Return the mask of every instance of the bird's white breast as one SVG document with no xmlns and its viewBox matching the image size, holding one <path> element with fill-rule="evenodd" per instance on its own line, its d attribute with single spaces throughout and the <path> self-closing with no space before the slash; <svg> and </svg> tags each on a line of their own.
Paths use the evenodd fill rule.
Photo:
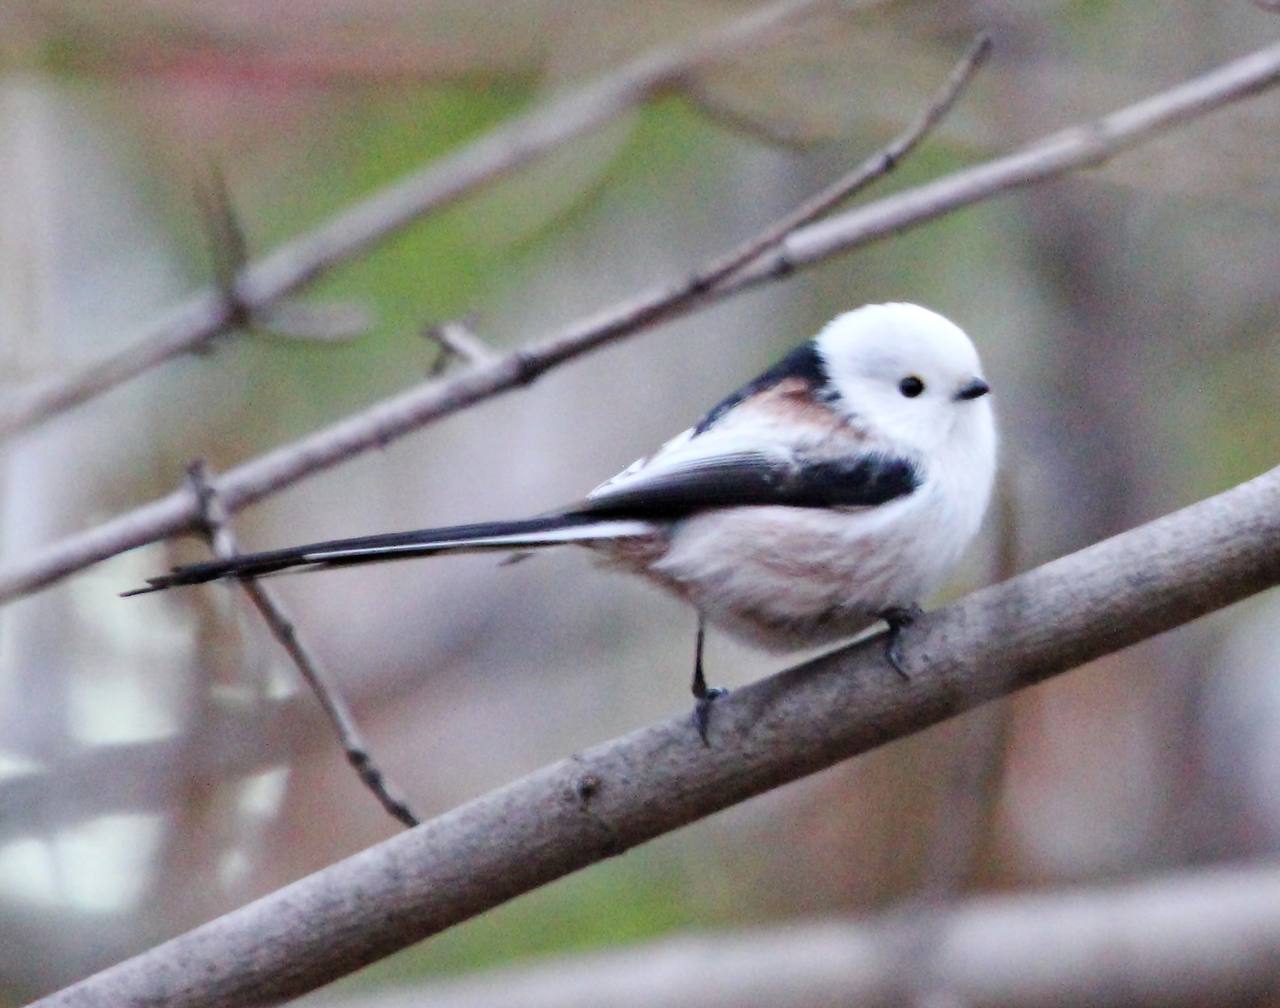
<svg viewBox="0 0 1280 1008">
<path fill-rule="evenodd" d="M 665 547 L 645 552 L 642 572 L 696 606 L 712 623 L 735 636 L 770 650 L 790 650 L 849 637 L 866 628 L 884 609 L 917 604 L 938 587 L 973 538 L 985 512 L 994 476 L 994 432 L 976 439 L 968 450 L 941 455 L 925 468 L 921 485 L 913 493 L 877 506 L 841 509 L 758 506 L 707 511 L 674 523 L 664 537 Z"/>
</svg>

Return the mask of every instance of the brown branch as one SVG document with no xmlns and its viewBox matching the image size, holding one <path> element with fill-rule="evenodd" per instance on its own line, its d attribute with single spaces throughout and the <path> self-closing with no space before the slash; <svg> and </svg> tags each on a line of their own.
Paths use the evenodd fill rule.
<svg viewBox="0 0 1280 1008">
<path fill-rule="evenodd" d="M 718 701 L 710 748 L 703 746 L 686 713 L 558 762 L 40 1001 L 44 1007 L 159 1004 L 174 1008 L 263 1005 L 302 994 L 539 886 L 768 790 L 1159 633 L 1280 583 L 1280 471 L 1279 467 L 1229 491 L 965 598 L 915 622 L 904 645 L 920 657 L 906 682 L 884 661 L 883 638 L 862 641 L 737 690 Z"/>
<path fill-rule="evenodd" d="M 376 764 L 355 722 L 354 716 L 337 686 L 302 641 L 294 626 L 270 591 L 257 580 L 242 580 L 240 584 L 276 639 L 288 654 L 304 680 L 312 690 L 337 734 L 349 763 L 386 811 L 407 827 L 417 826 L 420 822 L 401 796 L 400 791 Z M 188 473 L 192 493 L 197 502 L 201 524 L 215 554 L 222 559 L 235 556 L 239 551 L 227 514 L 209 480 L 206 465 L 200 460 L 190 466 Z"/>
<path fill-rule="evenodd" d="M 378 192 L 242 270 L 235 279 L 233 299 L 215 287 L 194 296 L 123 349 L 48 380 L 31 384 L 0 401 L 0 438 L 38 424 L 179 355 L 206 349 L 214 339 L 241 324 L 244 314 L 257 313 L 398 232 L 422 216 L 516 170 L 574 138 L 599 127 L 699 68 L 741 50 L 796 18 L 829 4 L 834 0 L 780 0 L 707 33 L 692 42 L 648 52 L 588 86 L 552 98 L 423 169 Z"/>
<path fill-rule="evenodd" d="M 1163 130 L 1192 121 L 1228 103 L 1255 94 L 1280 80 L 1280 45 L 1273 45 L 1095 121 L 1071 128 L 1010 154 L 792 232 L 783 242 L 703 293 L 685 298 L 678 309 L 661 306 L 664 298 L 685 286 L 660 288 L 573 324 L 565 330 L 485 365 L 412 389 L 311 435 L 228 470 L 215 483 L 227 509 L 232 513 L 299 480 L 500 393 L 521 386 L 552 367 L 670 318 L 933 219 L 956 209 L 1082 167 L 1093 166 Z M 25 595 L 107 557 L 191 529 L 196 518 L 189 494 L 177 493 L 147 504 L 89 530 L 68 537 L 0 571 L 0 603 Z"/>
<path fill-rule="evenodd" d="M 1280 964 L 1280 866 L 1265 864 L 1228 866 L 1106 886 L 1080 887 L 970 899 L 940 914 L 932 948 L 942 1004 L 1060 1008 L 1065 1005 L 1113 1008 L 1270 1004 Z M 884 950 L 895 939 L 893 920 L 795 922 L 725 934 L 684 934 L 628 948 L 568 956 L 459 978 L 364 992 L 357 998 L 324 1001 L 328 1008 L 645 1008 L 736 1008 L 740 1006 L 893 1005 L 903 965 Z"/>
</svg>

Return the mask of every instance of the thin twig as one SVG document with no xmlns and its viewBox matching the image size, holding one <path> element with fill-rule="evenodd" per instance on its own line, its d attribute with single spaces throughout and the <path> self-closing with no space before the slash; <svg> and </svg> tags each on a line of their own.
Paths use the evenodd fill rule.
<svg viewBox="0 0 1280 1008">
<path fill-rule="evenodd" d="M 962 599 L 915 622 L 910 646 L 927 657 L 906 682 L 884 661 L 882 636 L 854 644 L 734 691 L 718 701 L 710 748 L 703 745 L 686 713 L 566 758 L 40 1001 L 41 1008 L 163 1004 L 170 1008 L 271 1005 L 306 992 L 524 893 L 753 796 L 1177 626 L 1280 583 L 1280 471 L 1279 467 L 1233 489 Z"/>
<path fill-rule="evenodd" d="M 257 580 L 242 580 L 240 584 L 276 639 L 289 655 L 304 680 L 315 694 L 336 732 L 347 758 L 365 785 L 376 797 L 386 811 L 407 827 L 414 827 L 420 822 L 400 795 L 400 791 L 377 766 L 355 722 L 353 714 L 338 688 L 316 658 L 302 642 L 293 624 L 269 590 Z M 235 556 L 239 550 L 225 510 L 211 482 L 204 461 L 195 461 L 188 469 L 190 487 L 199 507 L 202 526 L 215 554 L 223 559 Z"/>
<path fill-rule="evenodd" d="M 854 169 L 769 226 L 718 261 L 694 274 L 682 293 L 669 293 L 663 301 L 670 307 L 677 307 L 683 298 L 712 288 L 735 272 L 775 247 L 798 229 L 822 216 L 893 170 L 949 113 L 974 75 L 990 54 L 992 43 L 989 35 L 983 32 L 976 37 L 970 49 L 954 67 L 948 79 L 918 116 L 901 134 Z"/>
<path fill-rule="evenodd" d="M 589 337 L 596 342 L 620 337 L 679 313 L 710 295 L 740 270 L 761 259 L 797 231 L 891 172 L 948 114 L 977 70 L 985 61 L 991 49 L 990 37 L 983 32 L 953 69 L 946 82 L 913 122 L 900 134 L 853 169 L 726 254 L 720 256 L 679 283 L 654 290 L 596 321 Z M 534 355 L 525 354 L 526 381 L 560 358 L 548 356 L 536 365 Z"/>
<path fill-rule="evenodd" d="M 196 202 L 203 218 L 208 237 L 214 284 L 228 321 L 219 335 L 248 326 L 251 320 L 251 309 L 241 298 L 236 286 L 236 279 L 248 261 L 248 246 L 244 231 L 236 214 L 225 176 L 218 165 L 211 163 L 207 179 L 197 181 L 195 188 Z M 213 336 L 192 348 L 196 353 L 211 349 Z"/>
<path fill-rule="evenodd" d="M 520 168 L 574 138 L 603 125 L 702 66 L 732 55 L 797 18 L 834 2 L 830 0 L 781 0 L 708 32 L 692 42 L 647 52 L 606 77 L 547 101 L 342 212 L 315 229 L 287 243 L 239 273 L 234 282 L 235 297 L 230 303 L 216 287 L 194 296 L 123 349 L 54 378 L 19 389 L 0 401 L 0 439 L 42 422 L 179 355 L 202 349 L 243 320 L 232 308 L 251 314 L 262 312 L 278 300 L 393 235 L 422 216 Z"/>
<path fill-rule="evenodd" d="M 704 293 L 686 298 L 680 310 L 654 311 L 652 304 L 673 288 L 664 287 L 577 322 L 561 332 L 501 357 L 496 362 L 409 390 L 310 435 L 228 470 L 215 483 L 227 509 L 232 513 L 303 478 L 500 393 L 521 386 L 554 366 L 678 315 L 934 219 L 956 209 L 1083 167 L 1096 165 L 1162 131 L 1191 121 L 1229 103 L 1257 93 L 1280 80 L 1280 45 L 1273 45 L 1100 119 L 1073 127 L 1010 154 L 794 231 L 782 242 Z M 0 571 L 0 603 L 25 595 L 112 555 L 192 529 L 196 517 L 189 494 L 179 492 L 142 506 L 85 532 L 72 535 Z"/>
<path fill-rule="evenodd" d="M 442 373 L 453 360 L 475 367 L 493 363 L 500 355 L 475 335 L 471 319 L 456 319 L 430 325 L 423 330 L 423 337 L 439 346 L 441 351 L 431 367 L 430 374 L 434 377 Z"/>
</svg>

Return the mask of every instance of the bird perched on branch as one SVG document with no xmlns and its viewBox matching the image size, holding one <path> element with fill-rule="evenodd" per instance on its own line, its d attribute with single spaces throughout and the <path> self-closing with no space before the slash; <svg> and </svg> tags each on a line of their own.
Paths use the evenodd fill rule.
<svg viewBox="0 0 1280 1008">
<path fill-rule="evenodd" d="M 525 551 L 571 543 L 589 548 L 610 565 L 645 576 L 692 605 L 699 615 L 693 682 L 696 725 L 705 742 L 711 701 L 723 691 L 707 687 L 702 664 L 705 622 L 766 650 L 796 649 L 853 636 L 881 618 L 889 624 L 888 659 L 903 673 L 897 638 L 923 598 L 938 586 L 976 533 L 987 505 L 995 472 L 996 434 L 978 355 L 964 331 L 934 312 L 911 304 L 871 305 L 843 314 L 768 370 L 718 403 L 699 422 L 565 508 L 536 517 L 340 539 L 178 567 L 129 595 L 226 578 L 245 579 L 291 569 L 320 569 L 454 552 Z"/>
</svg>

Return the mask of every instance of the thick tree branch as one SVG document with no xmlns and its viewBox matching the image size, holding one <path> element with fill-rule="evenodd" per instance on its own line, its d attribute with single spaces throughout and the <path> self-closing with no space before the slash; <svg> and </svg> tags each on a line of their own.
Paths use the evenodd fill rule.
<svg viewBox="0 0 1280 1008">
<path fill-rule="evenodd" d="M 1081 888 L 972 899 L 938 914 L 926 954 L 910 963 L 907 970 L 930 969 L 945 1004 L 1046 1008 L 1085 1004 L 1091 1008 L 1249 1004 L 1276 990 L 1280 967 L 1280 866 L 1268 865 L 1226 867 L 1109 887 Z M 766 1005 L 770 1008 L 897 1004 L 904 964 L 893 952 L 899 924 L 891 915 L 887 920 L 798 923 L 725 935 L 684 935 L 636 947 L 552 960 L 535 965 L 384 992 L 366 992 L 358 1000 L 325 1002 L 331 1008 L 562 1008 L 737 1008 Z"/>
<path fill-rule="evenodd" d="M 217 337 L 310 282 L 388 238 L 427 213 L 464 196 L 609 121 L 706 64 L 733 54 L 797 17 L 829 4 L 833 0 L 785 0 L 761 8 L 689 43 L 649 52 L 593 84 L 555 97 L 355 205 L 306 234 L 287 243 L 238 274 L 232 299 L 216 288 L 197 294 L 120 351 L 12 393 L 0 402 L 0 439 L 73 407 L 176 356 L 206 348 Z"/>
<path fill-rule="evenodd" d="M 1224 493 L 980 592 L 919 620 L 905 640 L 911 676 L 906 682 L 885 662 L 880 639 L 847 647 L 735 691 L 718 702 L 709 749 L 701 744 L 687 714 L 592 748 L 532 774 L 49 997 L 40 1005 L 166 1005 L 170 1007 L 268 1004 L 303 993 L 523 893 L 740 801 L 1210 612 L 1280 582 L 1280 468 Z"/>
<path fill-rule="evenodd" d="M 1280 45 L 1274 45 L 1099 120 L 1055 135 L 1012 154 L 954 174 L 791 233 L 780 245 L 696 296 L 684 297 L 677 307 L 662 307 L 671 296 L 685 290 L 687 284 L 659 288 L 579 322 L 553 336 L 456 375 L 419 386 L 297 441 L 226 471 L 215 485 L 231 513 L 299 480 L 500 393 L 521 386 L 551 368 L 601 346 L 754 285 L 768 281 L 1003 192 L 1098 162 L 1153 135 L 1271 86 L 1280 78 Z M 84 532 L 74 534 L 0 570 L 0 603 L 30 593 L 109 556 L 192 529 L 196 518 L 190 495 L 175 492 Z"/>
</svg>

